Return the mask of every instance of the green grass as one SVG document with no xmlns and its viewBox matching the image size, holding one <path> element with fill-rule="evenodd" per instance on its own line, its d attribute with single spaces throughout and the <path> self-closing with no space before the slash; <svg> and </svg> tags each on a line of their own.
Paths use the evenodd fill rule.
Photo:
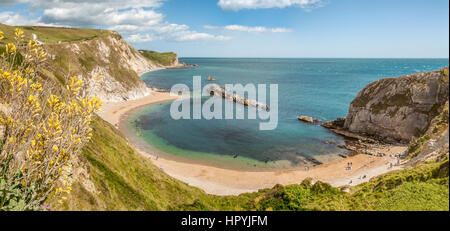
<svg viewBox="0 0 450 231">
<path fill-rule="evenodd" d="M 0 44 L 9 43 L 14 41 L 14 31 L 15 33 L 14 27 L 13 27 L 3 24 L 0 23 L 0 32 L 1 30 L 4 34 L 4 39 L 2 40 L 0 40 Z M 26 40 L 28 40 L 32 38 L 31 35 L 31 33 L 27 32 L 25 32 L 25 36 Z"/>
<path fill-rule="evenodd" d="M 36 34 L 38 36 L 38 40 L 43 42 L 47 44 L 53 44 L 61 42 L 71 42 L 89 40 L 102 37 L 110 34 L 110 31 L 93 29 L 68 28 L 58 27 L 29 26 L 17 26 L 25 32 L 26 40 L 27 40 L 32 38 L 32 34 Z M 5 34 L 5 42 L 11 42 L 14 37 L 14 31 L 15 27 L 10 26 L 2 24 L 0 24 L 0 31 L 3 31 Z"/>
<path fill-rule="evenodd" d="M 449 68 L 447 68 L 449 67 L 445 68 L 441 70 L 443 74 L 442 79 L 443 82 L 445 83 L 449 83 Z"/>
<path fill-rule="evenodd" d="M 73 191 L 65 204 L 57 209 L 70 210 L 182 210 L 186 209 L 205 210 L 213 210 L 217 208 L 217 197 L 208 195 L 202 191 L 172 178 L 161 171 L 148 160 L 136 152 L 128 146 L 126 141 L 120 133 L 107 123 L 97 118 L 93 125 L 94 129 L 94 137 L 83 151 L 82 162 L 88 165 L 90 172 L 90 176 L 99 192 L 98 194 L 92 193 L 83 186 L 81 182 L 75 182 Z"/>
<path fill-rule="evenodd" d="M 161 53 L 153 51 L 141 50 L 138 51 L 145 57 L 151 61 L 155 64 L 165 66 L 169 66 L 173 64 L 176 60 L 178 55 L 172 52 Z"/>
<path fill-rule="evenodd" d="M 38 40 L 47 44 L 53 44 L 61 42 L 72 42 L 90 40 L 108 35 L 111 31 L 92 29 L 69 28 L 57 27 L 53 27 L 31 26 L 21 26 L 20 28 L 28 34 L 37 34 Z"/>
<path fill-rule="evenodd" d="M 417 167 L 389 173 L 376 178 L 369 182 L 351 188 L 351 193 L 345 193 L 325 183 L 318 182 L 312 186 L 307 179 L 302 184 L 285 186 L 278 185 L 271 189 L 265 189 L 255 193 L 248 193 L 237 196 L 220 197 L 206 194 L 201 190 L 190 186 L 170 177 L 161 171 L 148 160 L 130 148 L 122 135 L 114 128 L 107 123 L 98 118 L 94 124 L 94 138 L 83 151 L 83 161 L 87 164 L 90 171 L 90 176 L 99 192 L 95 194 L 90 192 L 79 182 L 74 183 L 73 191 L 65 204 L 57 209 L 70 210 L 245 210 L 256 211 L 275 210 L 302 211 L 325 210 L 350 211 L 354 210 L 385 211 L 394 210 L 398 211 L 411 210 L 449 210 L 448 156 L 443 162 L 423 164 Z"/>
<path fill-rule="evenodd" d="M 442 185 L 438 185 L 430 183 L 414 183 L 408 182 L 392 190 L 377 202 L 377 206 L 378 210 L 389 211 L 449 211 L 448 205 L 449 201 L 448 187 Z M 448 204 L 446 207 L 444 203 Z"/>
<path fill-rule="evenodd" d="M 272 189 L 253 194 L 250 197 L 251 203 L 245 203 L 241 209 L 248 210 L 284 210 L 307 211 L 315 210 L 340 211 L 387 211 L 394 210 L 398 211 L 421 210 L 440 210 L 449 211 L 448 164 L 448 159 L 442 163 L 431 163 L 422 165 L 418 167 L 390 173 L 379 177 L 369 182 L 352 188 L 352 193 L 345 193 L 324 183 L 318 182 L 312 186 L 306 184 L 285 186 L 287 187 L 277 186 Z M 231 200 L 243 201 L 238 197 Z"/>
</svg>

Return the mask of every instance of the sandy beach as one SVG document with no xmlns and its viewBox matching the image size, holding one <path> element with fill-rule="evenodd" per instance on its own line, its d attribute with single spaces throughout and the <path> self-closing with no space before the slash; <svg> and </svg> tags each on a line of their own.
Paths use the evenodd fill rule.
<svg viewBox="0 0 450 231">
<path fill-rule="evenodd" d="M 303 169 L 289 170 L 253 171 L 226 169 L 194 163 L 189 163 L 156 156 L 149 153 L 145 150 L 137 150 L 147 158 L 151 159 L 154 164 L 169 175 L 188 184 L 202 189 L 209 194 L 222 195 L 237 195 L 248 192 L 254 192 L 260 189 L 270 188 L 278 184 L 287 185 L 300 183 L 306 178 L 310 177 L 317 181 L 327 182 L 336 187 L 348 185 L 354 186 L 367 181 L 374 177 L 388 172 L 394 170 L 403 168 L 400 166 L 396 166 L 397 160 L 394 156 L 405 151 L 407 147 L 393 146 L 379 151 L 387 155 L 383 157 L 379 157 L 362 154 L 357 155 L 318 166 L 307 170 Z M 153 92 L 148 96 L 137 100 L 115 103 L 105 103 L 99 115 L 105 120 L 117 127 L 122 117 L 127 113 L 143 106 L 166 101 L 174 100 L 178 97 L 165 92 Z M 348 162 L 352 162 L 352 170 L 346 170 Z M 389 166 L 392 162 L 393 167 Z"/>
<path fill-rule="evenodd" d="M 103 103 L 102 110 L 98 114 L 105 120 L 113 125 L 117 127 L 120 120 L 122 116 L 126 113 L 135 109 L 143 106 L 161 102 L 173 100 L 179 98 L 179 96 L 172 96 L 167 92 L 157 92 L 149 90 L 151 92 L 148 96 L 135 100 L 120 102 L 109 102 Z"/>
</svg>

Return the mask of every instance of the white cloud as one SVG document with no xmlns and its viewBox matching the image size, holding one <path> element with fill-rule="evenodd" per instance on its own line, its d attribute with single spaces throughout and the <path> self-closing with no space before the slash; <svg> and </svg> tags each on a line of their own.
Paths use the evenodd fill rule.
<svg viewBox="0 0 450 231">
<path fill-rule="evenodd" d="M 196 31 L 190 30 L 189 26 L 185 25 L 173 24 L 166 23 L 164 24 L 160 24 L 152 27 L 153 36 L 159 40 L 163 39 L 182 42 L 183 41 L 207 40 L 215 40 L 222 41 L 231 39 L 231 37 L 219 35 L 214 35 L 206 33 L 201 33 Z"/>
<path fill-rule="evenodd" d="M 278 8 L 295 7 L 299 7 L 303 9 L 309 9 L 322 6 L 323 4 L 323 0 L 219 0 L 218 4 L 222 9 L 227 10 L 231 10 L 236 11 L 244 9 L 259 9 Z"/>
<path fill-rule="evenodd" d="M 0 14 L 0 22 L 11 25 L 60 25 L 76 27 L 85 27 L 104 28 L 124 33 L 130 42 L 147 42 L 157 40 L 188 41 L 195 40 L 225 40 L 229 38 L 225 36 L 202 33 L 192 30 L 186 25 L 173 24 L 164 20 L 164 15 L 158 11 L 164 0 L 131 0 L 127 1 L 119 0 L 0 0 L 0 5 L 11 6 L 18 3 L 28 3 L 31 11 L 36 11 L 41 12 L 41 17 L 32 19 L 10 12 L 4 12 Z"/>
<path fill-rule="evenodd" d="M 28 25 L 48 26 L 58 26 L 56 25 L 43 23 L 38 21 L 37 19 L 30 19 L 14 12 L 8 11 L 4 11 L 6 12 L 0 12 L 0 23 L 1 23 L 13 26 Z M 59 26 L 64 26 L 62 25 L 61 25 Z"/>
<path fill-rule="evenodd" d="M 275 33 L 283 33 L 292 32 L 292 30 L 287 28 L 270 28 L 259 26 L 255 27 L 251 27 L 239 25 L 228 25 L 222 28 L 233 31 L 253 32 L 260 33 L 268 32 Z"/>
<path fill-rule="evenodd" d="M 204 28 L 207 29 L 221 29 L 231 31 L 235 31 L 259 33 L 286 33 L 293 32 L 293 30 L 288 28 L 269 28 L 261 26 L 252 27 L 240 25 L 235 25 L 219 26 L 205 25 Z"/>
<path fill-rule="evenodd" d="M 27 19 L 20 15 L 13 12 L 0 12 L 0 22 L 1 22 L 8 25 L 20 25 L 24 22 L 28 20 Z"/>
<path fill-rule="evenodd" d="M 9 6 L 20 3 L 28 3 L 32 7 L 36 9 L 48 9 L 54 7 L 60 7 L 67 8 L 71 7 L 82 6 L 88 4 L 93 8 L 100 8 L 104 9 L 111 8 L 120 8 L 124 9 L 129 8 L 143 8 L 141 7 L 156 8 L 162 5 L 163 0 L 126 0 L 128 1 L 120 0 L 0 0 L 0 4 L 3 5 Z"/>
<path fill-rule="evenodd" d="M 185 41 L 204 40 L 217 40 L 222 41 L 232 39 L 230 38 L 232 37 L 219 35 L 220 36 L 208 34 L 207 33 L 187 32 L 189 33 L 184 33 L 184 34 L 176 38 L 177 41 Z"/>
<path fill-rule="evenodd" d="M 148 34 L 143 35 L 139 34 L 133 34 L 126 38 L 128 42 L 139 43 L 150 42 L 154 40 L 154 38 L 153 38 Z"/>
<path fill-rule="evenodd" d="M 127 25 L 130 30 L 130 25 L 139 27 L 155 25 L 161 22 L 164 17 L 161 13 L 156 12 L 153 10 L 145 10 L 142 8 L 135 8 L 124 10 L 120 8 L 114 9 L 111 8 L 103 9 L 92 8 L 87 5 L 85 6 L 80 6 L 71 8 L 55 7 L 44 10 L 44 14 L 40 20 L 47 23 L 60 23 L 75 26 L 104 26 L 120 28 Z"/>
</svg>

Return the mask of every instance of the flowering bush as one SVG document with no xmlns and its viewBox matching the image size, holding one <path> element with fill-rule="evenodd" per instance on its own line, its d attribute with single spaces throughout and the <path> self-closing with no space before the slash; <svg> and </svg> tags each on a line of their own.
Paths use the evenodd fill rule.
<svg viewBox="0 0 450 231">
<path fill-rule="evenodd" d="M 33 40 L 24 44 L 24 32 L 16 28 L 15 35 L 15 42 L 6 44 L 0 51 L 0 132 L 4 132 L 0 136 L 0 210 L 43 210 L 42 205 L 51 193 L 61 202 L 65 199 L 65 195 L 71 191 L 71 182 L 74 157 L 90 139 L 92 135 L 90 125 L 93 114 L 101 108 L 101 100 L 95 97 L 88 97 L 86 86 L 80 78 L 74 77 L 70 78 L 66 93 L 58 95 L 54 92 L 60 92 L 58 87 L 39 77 L 39 71 L 47 56 L 46 51 Z M 92 78 L 99 82 L 102 77 L 99 73 Z M 4 34 L 0 31 L 0 41 Z"/>
</svg>

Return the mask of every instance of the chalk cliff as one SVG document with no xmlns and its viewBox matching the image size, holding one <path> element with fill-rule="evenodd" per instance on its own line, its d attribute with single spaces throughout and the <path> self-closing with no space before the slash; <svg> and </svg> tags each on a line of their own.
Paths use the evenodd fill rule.
<svg viewBox="0 0 450 231">
<path fill-rule="evenodd" d="M 109 30 L 106 35 L 87 40 L 48 44 L 44 45 L 46 50 L 49 54 L 49 60 L 47 68 L 49 75 L 54 75 L 63 85 L 67 80 L 69 76 L 79 76 L 88 82 L 94 73 L 103 73 L 104 77 L 102 85 L 97 85 L 91 84 L 90 87 L 94 95 L 106 101 L 120 101 L 131 100 L 143 97 L 150 93 L 144 82 L 140 79 L 139 74 L 155 69 L 157 66 L 145 58 L 136 50 L 131 46 L 117 33 Z"/>
</svg>

